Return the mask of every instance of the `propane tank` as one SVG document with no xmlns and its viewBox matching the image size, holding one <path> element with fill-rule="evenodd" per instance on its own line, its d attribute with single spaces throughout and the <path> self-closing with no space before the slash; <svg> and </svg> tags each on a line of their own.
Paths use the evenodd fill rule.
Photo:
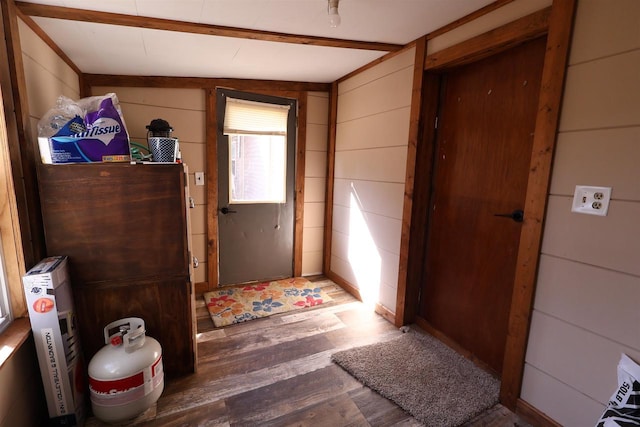
<svg viewBox="0 0 640 427">
<path fill-rule="evenodd" d="M 105 347 L 98 351 L 90 362 L 88 367 L 90 395 L 94 416 L 105 422 L 117 422 L 130 419 L 140 414 L 153 405 L 159 399 L 164 387 L 164 378 L 161 346 L 155 339 L 146 336 L 145 324 L 143 319 L 133 317 L 117 320 L 107 325 L 104 329 Z"/>
</svg>

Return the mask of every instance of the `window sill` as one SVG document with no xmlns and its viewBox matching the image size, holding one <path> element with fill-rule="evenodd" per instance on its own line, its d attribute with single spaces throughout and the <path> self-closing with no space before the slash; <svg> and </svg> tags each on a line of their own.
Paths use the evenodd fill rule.
<svg viewBox="0 0 640 427">
<path fill-rule="evenodd" d="M 0 370 L 9 358 L 16 352 L 29 336 L 31 332 L 31 327 L 29 317 L 24 317 L 22 318 L 14 319 L 11 324 L 0 336 Z"/>
</svg>

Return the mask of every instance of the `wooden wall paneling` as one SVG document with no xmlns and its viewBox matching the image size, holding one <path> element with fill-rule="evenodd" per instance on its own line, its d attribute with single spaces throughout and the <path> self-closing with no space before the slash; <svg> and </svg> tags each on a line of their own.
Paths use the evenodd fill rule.
<svg viewBox="0 0 640 427">
<path fill-rule="evenodd" d="M 469 63 L 503 51 L 529 40 L 534 39 L 544 34 L 547 30 L 551 8 L 548 7 L 487 32 L 433 54 L 429 55 L 425 58 L 425 69 L 430 70 Z"/>
<path fill-rule="evenodd" d="M 16 189 L 16 183 L 21 182 L 21 157 L 15 112 L 13 107 L 12 86 L 10 75 L 6 43 L 1 43 L 0 48 L 0 98 L 3 108 L 0 112 L 0 162 L 2 166 L 0 174 L 0 227 L 2 231 L 2 247 L 5 259 L 5 266 L 10 292 L 11 305 L 14 316 L 23 316 L 27 314 L 27 309 L 21 284 L 21 276 L 26 272 L 23 240 L 20 236 L 25 224 L 20 222 L 20 218 L 27 218 L 27 207 L 24 190 Z M 4 39 L 4 21 L 0 18 L 0 29 Z M 0 7 L 0 12 L 4 17 L 4 11 Z"/>
<path fill-rule="evenodd" d="M 636 201 L 619 200 L 616 192 L 615 197 L 610 203 L 607 221 L 594 221 L 595 217 L 588 215 L 577 215 L 571 211 L 573 196 L 552 195 L 548 196 L 547 212 L 545 216 L 544 239 L 541 248 L 542 253 L 560 258 L 571 260 L 588 265 L 619 272 L 628 275 L 635 276 L 637 283 L 640 284 L 640 264 L 637 259 L 640 251 L 640 240 L 629 237 L 638 233 L 638 219 L 640 215 L 640 204 Z M 608 301 L 602 303 L 610 308 L 618 304 Z M 633 157 L 637 162 L 638 155 L 634 153 Z M 640 334 L 638 334 L 639 344 L 640 349 Z M 629 293 L 624 296 L 630 297 Z"/>
<path fill-rule="evenodd" d="M 371 42 L 312 36 L 297 35 L 258 30 L 230 27 L 200 23 L 186 22 L 142 16 L 137 16 L 45 5 L 33 3 L 16 2 L 21 11 L 27 15 L 86 22 L 180 32 L 225 37 L 244 38 L 258 40 L 320 46 L 381 51 L 394 51 L 402 48 L 402 45 L 387 43 Z"/>
<path fill-rule="evenodd" d="M 515 411 L 521 387 L 525 356 L 541 243 L 544 217 L 560 111 L 570 41 L 576 4 L 575 0 L 565 1 L 554 1 L 550 17 L 546 51 L 534 135 L 530 172 L 524 209 L 527 214 L 523 223 L 517 263 L 502 377 L 500 397 L 502 404 Z"/>
<path fill-rule="evenodd" d="M 407 293 L 408 268 L 412 236 L 411 231 L 413 204 L 415 193 L 414 191 L 417 161 L 418 145 L 421 139 L 423 81 L 424 73 L 423 67 L 427 42 L 425 36 L 416 41 L 416 46 L 411 100 L 410 123 L 407 151 L 406 173 L 401 231 L 401 236 L 399 260 L 399 267 L 394 324 L 399 327 L 407 323 L 408 319 L 414 319 L 417 306 L 417 287 L 410 287 L 411 292 Z"/>
<path fill-rule="evenodd" d="M 181 77 L 147 76 L 131 76 L 96 74 L 87 73 L 84 76 L 90 86 L 113 86 L 171 88 L 214 89 L 218 87 L 232 88 L 238 90 L 252 91 L 283 92 L 289 91 L 296 92 L 308 91 L 329 92 L 331 83 L 321 83 L 286 81 L 221 78 Z"/>
<path fill-rule="evenodd" d="M 215 89 L 210 89 L 206 91 L 206 156 L 207 180 L 207 229 L 206 233 L 207 237 L 207 280 L 206 289 L 197 288 L 197 292 L 212 290 L 218 286 L 218 180 L 217 153 L 217 135 L 216 96 Z"/>
<path fill-rule="evenodd" d="M 335 166 L 335 174 L 338 179 L 345 179 L 369 181 L 377 180 L 389 183 L 398 183 L 404 186 L 405 172 L 403 169 L 406 162 L 406 146 L 401 146 L 381 147 L 368 150 L 342 150 L 342 146 L 336 157 Z M 388 167 L 388 165 L 402 165 L 393 169 Z M 400 233 L 398 233 L 398 243 L 400 239 Z"/>
<path fill-rule="evenodd" d="M 8 67 L 9 80 L 3 71 L 3 96 L 5 112 L 9 133 L 9 147 L 14 183 L 24 183 L 16 186 L 16 195 L 20 224 L 20 233 L 25 265 L 27 269 L 34 265 L 45 255 L 44 239 L 37 185 L 36 170 L 36 162 L 39 158 L 39 152 L 34 142 L 28 141 L 29 112 L 26 83 L 25 78 L 17 17 L 17 10 L 13 0 L 2 1 L 2 12 L 4 36 L 6 52 L 6 60 Z M 12 102 L 7 101 L 12 97 Z"/>
<path fill-rule="evenodd" d="M 640 123 L 636 126 L 613 127 L 605 126 L 600 129 L 594 129 L 564 132 L 561 124 L 554 156 L 553 177 L 549 194 L 573 197 L 576 182 L 607 182 L 607 186 L 615 188 L 615 199 L 630 201 L 640 201 L 640 170 L 637 166 L 638 152 L 638 141 L 640 141 Z M 563 116 L 569 105 L 569 92 L 567 88 L 563 97 Z M 626 81 L 622 83 L 629 92 L 640 94 L 640 80 L 637 87 L 632 89 Z M 621 79 L 620 75 L 613 75 L 617 70 L 610 69 L 608 72 L 610 80 Z M 637 102 L 637 113 L 636 117 L 640 117 L 640 102 Z M 567 77 L 569 83 L 571 77 L 570 73 Z M 581 153 L 577 160 L 576 153 Z"/>
<path fill-rule="evenodd" d="M 297 97 L 298 108 L 297 129 L 296 164 L 295 191 L 296 198 L 295 211 L 294 250 L 294 259 L 293 274 L 295 278 L 302 275 L 303 238 L 304 216 L 305 165 L 306 157 L 307 110 L 307 100 L 308 94 L 305 92 L 300 92 Z"/>
<path fill-rule="evenodd" d="M 328 178 L 335 186 L 332 190 L 332 224 L 331 243 L 324 242 L 331 252 L 329 269 L 356 287 L 363 286 L 362 276 L 357 273 L 361 268 L 374 268 L 377 285 L 379 282 L 378 296 L 380 304 L 386 308 L 376 310 L 385 316 L 391 312 L 390 321 L 395 323 L 395 315 L 405 184 L 413 82 L 416 50 L 415 43 L 412 47 L 373 68 L 368 69 L 346 81 L 339 83 L 339 102 L 337 114 L 337 139 L 334 150 L 333 178 Z M 366 218 L 369 234 L 374 240 L 368 250 L 375 261 L 371 266 L 367 266 L 365 261 L 350 260 L 348 246 L 350 231 L 349 206 L 354 207 L 352 196 L 360 199 L 357 205 Z M 381 126 L 382 121 L 387 124 L 387 128 Z M 389 130 L 396 129 L 396 133 Z"/>
<path fill-rule="evenodd" d="M 355 70 L 352 71 L 338 79 L 337 82 L 341 83 L 350 79 L 355 76 L 360 74 L 369 69 L 386 62 L 390 59 L 407 51 L 415 46 L 416 42 L 417 41 L 413 41 L 404 46 L 402 49 L 388 53 L 383 56 L 372 61 Z"/>
<path fill-rule="evenodd" d="M 637 275 L 619 271 L 605 265 L 593 266 L 581 260 L 571 259 L 546 252 L 543 245 L 539 265 L 534 309 L 553 317 L 560 323 L 567 323 L 579 326 L 598 335 L 606 337 L 614 343 L 640 349 L 640 333 L 629 333 L 629 329 L 620 326 L 629 324 L 633 328 L 640 323 L 640 312 L 637 308 L 637 301 L 640 301 L 640 280 Z M 560 209 L 570 211 L 571 198 L 551 196 L 547 209 L 545 228 L 545 237 L 552 231 L 549 225 L 552 210 Z M 623 223 L 636 224 L 640 213 L 639 209 L 629 213 L 627 221 L 615 219 L 628 237 L 630 228 Z M 588 234 L 599 227 L 600 222 L 591 221 L 585 229 Z M 592 247 L 605 242 L 602 238 L 596 235 L 588 245 Z M 627 252 L 629 257 L 635 257 L 636 261 L 638 252 L 625 248 L 620 252 Z M 580 229 L 572 229 L 570 234 L 563 235 L 563 239 L 572 239 Z M 625 237 L 610 236 L 612 240 L 620 243 L 625 241 Z M 619 211 L 629 207 L 634 203 L 629 203 L 625 206 L 617 205 L 615 209 Z M 564 199 L 561 204 L 554 205 L 553 199 Z M 569 221 L 580 218 L 577 214 L 571 214 Z M 616 250 L 615 245 L 610 245 L 606 250 Z"/>
<path fill-rule="evenodd" d="M 326 188 L 325 205 L 324 238 L 323 273 L 329 277 L 330 274 L 333 213 L 335 162 L 336 136 L 338 101 L 338 82 L 334 82 L 331 86 L 331 90 L 329 96 L 329 120 L 327 158 Z"/>
<path fill-rule="evenodd" d="M 352 84 L 345 82 L 340 84 L 340 105 L 342 109 L 339 113 L 339 121 L 341 125 L 345 122 L 348 126 L 350 121 L 358 121 L 377 114 L 385 114 L 404 107 L 406 116 L 404 123 L 408 134 L 408 130 L 413 76 L 413 60 L 415 53 L 411 52 L 403 58 L 397 57 L 378 67 L 390 70 L 386 73 L 377 78 L 373 75 L 379 75 L 378 70 L 363 75 L 362 83 L 352 90 L 345 90 L 346 86 Z M 407 147 L 405 138 L 401 143 L 394 140 L 381 143 L 376 148 L 381 148 L 393 146 Z M 340 139 L 340 151 L 347 150 L 354 143 Z M 399 182 L 404 182 L 404 161 L 398 169 L 402 176 Z M 410 62 L 404 66 L 398 64 L 397 59 L 407 59 L 408 57 Z"/>
<path fill-rule="evenodd" d="M 537 310 L 532 313 L 532 323 L 530 333 L 531 341 L 539 344 L 527 350 L 527 369 L 540 372 L 552 381 L 567 385 L 572 389 L 572 394 L 579 394 L 590 399 L 593 404 L 601 405 L 607 402 L 613 390 L 618 386 L 615 372 L 622 353 L 634 360 L 638 360 L 640 350 L 626 344 L 613 341 L 607 337 L 599 335 L 579 326 L 560 321 L 555 317 Z M 535 389 L 528 381 L 528 391 L 524 398 L 533 404 L 537 403 L 539 398 L 537 394 L 549 388 Z M 569 398 L 568 394 L 553 394 L 557 398 L 561 396 Z M 594 419 L 600 414 L 596 413 L 591 414 Z M 540 407 L 550 409 L 546 404 Z M 588 359 L 582 356 L 589 354 Z M 566 412 L 563 418 L 567 418 Z"/>
<path fill-rule="evenodd" d="M 638 35 L 638 23 L 640 19 L 640 3 L 633 0 L 626 0 L 617 7 L 609 7 L 608 2 L 588 1 L 580 2 L 576 13 L 576 21 L 571 43 L 569 65 L 576 65 L 607 58 L 621 54 L 631 53 L 640 49 L 640 39 Z M 563 104 L 563 113 L 567 110 Z M 568 82 L 573 78 L 568 77 Z M 637 77 L 637 65 L 635 69 Z"/>
<path fill-rule="evenodd" d="M 560 129 L 563 135 L 568 132 L 602 129 L 609 129 L 638 126 L 640 122 L 640 81 L 638 77 L 640 65 L 640 48 L 635 48 L 623 54 L 616 54 L 579 64 L 571 64 L 568 73 L 568 82 L 565 91 Z M 622 165 L 611 165 L 618 168 Z M 616 198 L 620 198 L 620 194 L 616 194 Z M 640 22 L 640 15 L 636 21 Z"/>
<path fill-rule="evenodd" d="M 579 427 L 591 425 L 603 414 L 606 403 L 611 395 L 611 390 L 617 389 L 616 380 L 616 368 L 613 364 L 606 369 L 609 374 L 606 382 L 599 387 L 608 389 L 602 395 L 601 400 L 595 400 L 576 389 L 574 387 L 527 363 L 524 368 L 522 398 L 518 400 L 516 412 L 520 412 L 520 402 L 524 401 L 562 426 L 574 426 Z M 584 354 L 574 357 L 569 367 L 579 364 L 592 364 L 591 349 L 587 349 L 588 358 Z M 534 419 L 530 424 L 534 426 L 545 426 L 544 422 L 538 422 Z M 619 361 L 619 353 L 614 364 Z"/>
</svg>

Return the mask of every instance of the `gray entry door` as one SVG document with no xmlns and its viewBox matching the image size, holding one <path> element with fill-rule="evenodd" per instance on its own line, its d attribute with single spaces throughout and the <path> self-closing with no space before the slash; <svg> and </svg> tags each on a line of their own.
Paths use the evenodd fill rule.
<svg viewBox="0 0 640 427">
<path fill-rule="evenodd" d="M 217 93 L 218 151 L 218 222 L 219 286 L 292 277 L 293 271 L 295 184 L 296 100 L 219 89 Z M 285 106 L 289 106 L 287 121 L 287 134 L 285 138 L 255 135 L 224 134 L 223 127 L 227 102 L 230 98 Z"/>
</svg>

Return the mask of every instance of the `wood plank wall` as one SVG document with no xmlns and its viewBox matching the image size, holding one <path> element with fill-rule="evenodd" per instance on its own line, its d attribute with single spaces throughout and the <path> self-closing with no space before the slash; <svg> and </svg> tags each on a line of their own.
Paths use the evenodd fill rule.
<svg viewBox="0 0 640 427">
<path fill-rule="evenodd" d="M 9 59 L 3 46 L 0 55 L 2 62 L 2 95 L 0 99 L 7 112 L 6 123 L 4 111 L 0 120 L 2 174 L 0 178 L 2 201 L 0 205 L 0 221 L 13 317 L 26 316 L 27 312 L 22 286 L 21 277 L 40 254 L 32 244 L 30 237 L 31 233 L 28 221 L 34 213 L 21 211 L 18 219 L 18 211 L 27 209 L 28 202 L 24 199 L 27 181 L 23 181 L 22 156 L 19 137 L 25 135 L 35 136 L 35 126 L 42 113 L 44 104 L 55 99 L 50 100 L 48 88 L 72 95 L 78 84 L 76 75 L 74 86 L 73 71 L 20 20 L 16 19 L 16 32 L 9 39 L 20 38 L 20 51 L 15 53 L 20 57 L 21 69 L 24 73 L 20 80 L 21 91 L 38 82 L 42 84 L 42 97 L 30 99 L 25 103 L 31 106 L 30 114 L 17 120 L 10 88 L 18 91 L 18 87 L 8 81 L 10 73 L 7 69 Z M 3 334 L 3 343 L 11 349 L 10 356 L 1 363 L 0 382 L 3 393 L 0 406 L 0 425 L 43 425 L 47 418 L 46 405 L 33 405 L 33 402 L 44 402 L 44 394 L 28 319 L 24 317 L 15 320 Z M 38 193 L 34 182 L 34 186 L 29 191 L 31 195 Z M 3 1 L 3 13 L 10 9 Z M 17 197 L 23 205 L 16 206 Z M 19 219 L 23 221 L 23 227 L 18 226 Z M 35 142 L 29 138 L 26 143 Z M 35 179 L 35 169 L 31 176 Z M 24 126 L 19 131 L 17 126 Z M 18 235 L 22 230 L 23 236 Z"/>
<path fill-rule="evenodd" d="M 411 47 L 387 60 L 339 82 L 338 89 L 333 206 L 333 224 L 331 242 L 330 272 L 355 293 L 366 299 L 370 292 L 374 303 L 379 303 L 388 313 L 395 311 L 407 157 L 415 47 Z"/>
<path fill-rule="evenodd" d="M 329 126 L 329 94 L 325 92 L 308 92 L 307 97 L 306 148 L 304 205 L 302 271 L 303 275 L 319 274 L 323 272 L 324 222 L 326 187 L 328 138 Z"/>
<path fill-rule="evenodd" d="M 637 27 L 640 20 L 640 3 L 633 0 L 617 0 L 615 5 L 602 1 L 579 0 L 577 10 L 548 205 L 535 302 L 523 381 L 522 398 L 563 425 L 568 426 L 594 425 L 617 386 L 616 366 L 623 351 L 640 363 L 640 311 L 637 306 L 640 299 L 640 222 L 640 170 L 637 165 L 640 157 L 640 46 Z M 574 214 L 570 211 L 575 185 L 612 186 L 612 199 L 607 217 Z"/>
<path fill-rule="evenodd" d="M 23 132 L 18 131 L 17 139 L 21 133 L 25 138 L 25 144 L 32 144 L 34 148 L 37 143 L 37 124 L 40 119 L 55 103 L 59 95 L 64 95 L 76 99 L 79 95 L 79 82 L 77 73 L 28 26 L 20 18 L 16 18 L 18 33 L 20 40 L 20 57 L 23 71 L 24 95 L 28 109 L 25 115 Z M 21 282 L 12 281 L 10 283 L 10 295 L 12 302 L 14 316 L 19 317 L 27 314 Z M 40 259 L 30 259 L 36 256 L 35 248 L 30 246 L 40 239 L 36 236 L 32 242 L 27 231 L 27 245 L 23 236 L 24 259 L 13 265 L 9 266 L 10 270 L 19 265 L 20 269 L 27 270 Z M 26 173 L 19 165 L 15 164 L 16 158 L 12 153 L 11 158 L 12 166 L 19 176 L 14 173 L 14 184 L 18 185 Z M 20 220 L 27 221 L 32 218 L 40 218 L 38 203 L 38 212 L 30 211 L 26 213 L 20 212 Z M 3 94 L 3 101 L 13 106 L 11 93 Z M 7 123 L 9 129 L 13 126 L 20 125 L 13 120 Z M 37 186 L 33 183 L 34 187 L 29 190 L 37 194 Z M 26 150 L 16 159 L 24 158 Z M 30 173 L 35 179 L 35 169 Z M 27 209 L 24 204 L 17 209 Z M 26 229 L 21 226 L 23 234 Z M 24 183 L 26 189 L 27 184 L 26 179 Z M 20 190 L 15 193 L 20 195 Z M 41 224 L 36 228 L 41 229 Z M 20 275 L 25 273 L 21 270 Z"/>
</svg>

